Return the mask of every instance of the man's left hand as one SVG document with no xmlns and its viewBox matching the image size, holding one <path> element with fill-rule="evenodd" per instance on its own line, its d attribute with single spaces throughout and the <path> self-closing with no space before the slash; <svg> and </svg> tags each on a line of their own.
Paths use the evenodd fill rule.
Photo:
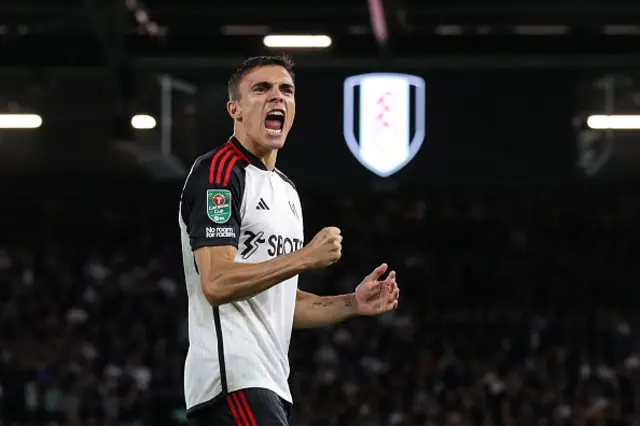
<svg viewBox="0 0 640 426">
<path fill-rule="evenodd" d="M 376 315 L 395 310 L 398 306 L 399 290 L 396 280 L 396 275 L 395 271 L 391 271 L 385 280 L 379 282 L 379 278 L 388 270 L 388 265 L 384 263 L 379 266 L 360 283 L 355 291 L 355 310 L 358 315 Z"/>
</svg>

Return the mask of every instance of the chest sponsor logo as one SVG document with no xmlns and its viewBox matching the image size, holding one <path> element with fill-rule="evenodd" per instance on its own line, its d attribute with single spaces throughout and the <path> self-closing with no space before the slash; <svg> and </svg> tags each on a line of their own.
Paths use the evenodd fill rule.
<svg viewBox="0 0 640 426">
<path fill-rule="evenodd" d="M 303 248 L 303 239 L 292 238 L 276 234 L 266 236 L 263 231 L 256 232 L 248 231 L 244 231 L 245 238 L 241 255 L 242 259 L 248 259 L 262 247 L 264 247 L 268 255 L 274 257 L 285 254 L 288 254 Z"/>
<path fill-rule="evenodd" d="M 223 224 L 229 221 L 231 214 L 231 205 L 232 199 L 230 190 L 207 190 L 207 214 L 210 220 L 218 224 Z"/>
</svg>

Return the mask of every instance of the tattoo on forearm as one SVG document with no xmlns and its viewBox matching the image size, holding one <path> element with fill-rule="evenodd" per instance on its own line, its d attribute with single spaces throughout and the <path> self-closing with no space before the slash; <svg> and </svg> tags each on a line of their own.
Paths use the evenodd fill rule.
<svg viewBox="0 0 640 426">
<path fill-rule="evenodd" d="M 318 307 L 329 307 L 334 305 L 334 301 L 332 300 L 321 299 L 313 302 L 312 305 Z M 351 300 L 347 300 L 343 303 L 345 307 L 351 307 L 353 303 Z"/>
</svg>

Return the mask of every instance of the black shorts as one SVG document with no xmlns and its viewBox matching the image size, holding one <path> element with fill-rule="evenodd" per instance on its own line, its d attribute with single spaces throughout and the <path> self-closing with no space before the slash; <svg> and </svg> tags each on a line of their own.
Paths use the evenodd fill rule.
<svg viewBox="0 0 640 426">
<path fill-rule="evenodd" d="M 188 413 L 188 426 L 290 426 L 291 410 L 291 404 L 281 398 L 270 390 L 259 388 L 250 388 L 230 393 L 211 404 Z"/>
</svg>

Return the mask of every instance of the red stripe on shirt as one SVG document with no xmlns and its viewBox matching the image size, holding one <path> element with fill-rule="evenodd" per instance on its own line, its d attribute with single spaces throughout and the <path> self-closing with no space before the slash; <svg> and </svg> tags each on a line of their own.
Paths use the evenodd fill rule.
<svg viewBox="0 0 640 426">
<path fill-rule="evenodd" d="M 235 151 L 233 149 L 227 151 L 220 161 L 217 170 L 215 181 L 216 184 L 220 184 L 222 180 L 223 172 L 225 168 L 225 164 L 231 155 L 235 155 Z"/>
<path fill-rule="evenodd" d="M 231 173 L 235 164 L 240 157 L 238 156 L 234 156 L 231 160 L 228 166 L 227 171 L 225 175 L 223 185 L 227 186 L 230 179 Z"/>
<path fill-rule="evenodd" d="M 210 165 L 209 178 L 209 183 L 213 183 L 214 181 L 216 166 L 217 168 L 219 158 L 226 152 L 230 150 L 234 150 L 235 148 L 229 141 L 225 146 L 218 151 L 213 157 Z"/>
</svg>

